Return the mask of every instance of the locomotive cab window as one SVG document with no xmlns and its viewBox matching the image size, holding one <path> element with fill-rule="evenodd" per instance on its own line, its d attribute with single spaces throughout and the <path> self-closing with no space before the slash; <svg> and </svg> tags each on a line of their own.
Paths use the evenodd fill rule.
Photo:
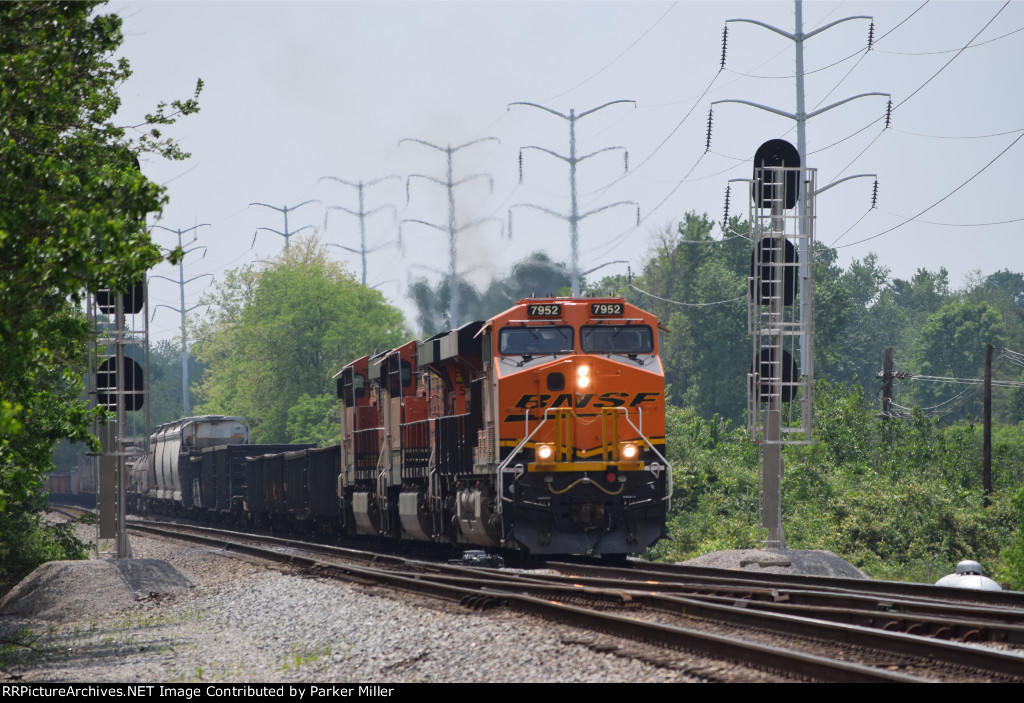
<svg viewBox="0 0 1024 703">
<path fill-rule="evenodd" d="M 353 407 L 356 399 L 365 397 L 366 392 L 365 381 L 365 377 L 361 374 L 356 374 L 351 368 L 345 370 L 342 375 L 338 378 L 337 385 L 337 396 L 342 399 L 347 407 Z"/>
<path fill-rule="evenodd" d="M 582 350 L 586 353 L 648 354 L 654 351 L 653 334 L 651 328 L 645 325 L 597 325 L 581 327 L 580 333 Z"/>
<path fill-rule="evenodd" d="M 523 327 L 507 327 L 500 330 L 499 335 L 499 353 L 503 355 L 529 355 L 570 352 L 573 350 L 573 329 L 567 326 L 547 327 L 537 326 Z"/>
<path fill-rule="evenodd" d="M 401 389 L 409 387 L 412 382 L 412 373 L 411 362 L 401 359 L 397 369 L 392 366 L 388 372 L 388 382 L 390 394 L 394 397 L 401 395 Z"/>
</svg>

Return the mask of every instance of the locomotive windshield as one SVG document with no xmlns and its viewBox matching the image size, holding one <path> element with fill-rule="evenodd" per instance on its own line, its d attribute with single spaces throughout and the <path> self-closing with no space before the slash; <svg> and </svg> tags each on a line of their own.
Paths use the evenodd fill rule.
<svg viewBox="0 0 1024 703">
<path fill-rule="evenodd" d="M 573 351 L 573 329 L 567 326 L 551 327 L 525 327 L 507 327 L 500 330 L 499 337 L 499 353 L 505 355 L 530 355 L 569 352 Z"/>
<path fill-rule="evenodd" d="M 586 353 L 613 353 L 626 354 L 653 353 L 654 349 L 652 329 L 648 326 L 632 325 L 602 325 L 598 326 L 583 326 L 580 331 L 582 351 Z"/>
</svg>

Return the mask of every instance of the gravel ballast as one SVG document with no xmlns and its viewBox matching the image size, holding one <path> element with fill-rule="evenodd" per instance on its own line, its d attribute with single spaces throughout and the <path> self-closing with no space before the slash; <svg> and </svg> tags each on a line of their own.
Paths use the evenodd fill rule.
<svg viewBox="0 0 1024 703">
<path fill-rule="evenodd" d="M 633 645 L 547 623 L 515 612 L 491 611 L 484 615 L 441 601 L 290 573 L 207 548 L 137 536 L 132 538 L 134 563 L 59 562 L 41 567 L 11 592 L 0 610 L 0 636 L 7 642 L 0 655 L 0 679 L 27 682 L 426 682 L 676 682 L 706 680 L 699 672 L 714 674 L 714 665 L 680 655 L 679 661 L 654 663 L 630 650 Z"/>
</svg>

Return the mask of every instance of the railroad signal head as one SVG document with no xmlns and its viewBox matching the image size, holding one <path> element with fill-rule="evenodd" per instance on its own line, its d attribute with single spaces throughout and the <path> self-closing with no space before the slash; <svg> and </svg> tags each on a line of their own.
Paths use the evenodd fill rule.
<svg viewBox="0 0 1024 703">
<path fill-rule="evenodd" d="M 795 247 L 786 237 L 772 237 L 766 236 L 759 241 L 751 255 L 749 295 L 760 305 L 769 305 L 775 300 L 785 306 L 793 305 L 798 285 L 798 268 L 799 258 Z M 759 287 L 755 281 L 760 281 Z"/>
<path fill-rule="evenodd" d="M 796 393 L 797 387 L 794 381 L 799 378 L 799 371 L 795 360 L 790 352 L 784 349 L 779 350 L 774 347 L 764 347 L 752 362 L 752 374 L 758 374 L 758 388 L 754 389 L 760 402 L 771 402 L 774 397 L 784 403 L 792 401 Z"/>
<path fill-rule="evenodd" d="M 784 177 L 772 168 L 799 168 L 801 164 L 800 155 L 794 146 L 785 140 L 773 139 L 762 144 L 754 155 L 754 173 L 753 196 L 757 208 L 770 208 L 781 203 L 783 209 L 789 210 L 795 207 L 799 191 L 799 171 L 793 170 L 784 172 Z"/>
<path fill-rule="evenodd" d="M 109 289 L 101 289 L 96 292 L 96 303 L 102 313 L 109 315 L 116 313 L 117 295 L 121 296 L 123 311 L 126 315 L 134 315 L 142 311 L 144 304 L 145 286 L 143 279 L 132 286 L 130 292 L 116 294 Z"/>
<path fill-rule="evenodd" d="M 117 377 L 117 357 L 109 357 L 100 365 L 96 375 L 97 403 L 111 410 L 117 410 L 117 392 L 118 388 Z M 123 376 L 125 395 L 125 411 L 132 411 L 139 410 L 144 404 L 144 373 L 142 368 L 135 360 L 125 356 L 126 366 Z"/>
</svg>

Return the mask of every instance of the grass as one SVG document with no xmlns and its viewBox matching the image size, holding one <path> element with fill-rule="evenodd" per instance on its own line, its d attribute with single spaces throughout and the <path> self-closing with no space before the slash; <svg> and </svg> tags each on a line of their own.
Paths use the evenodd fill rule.
<svg viewBox="0 0 1024 703">
<path fill-rule="evenodd" d="M 323 647 L 306 648 L 300 649 L 292 648 L 289 654 L 285 656 L 284 661 L 281 667 L 283 671 L 300 668 L 318 661 L 322 658 L 331 656 L 331 650 L 330 643 L 324 643 Z"/>
</svg>

